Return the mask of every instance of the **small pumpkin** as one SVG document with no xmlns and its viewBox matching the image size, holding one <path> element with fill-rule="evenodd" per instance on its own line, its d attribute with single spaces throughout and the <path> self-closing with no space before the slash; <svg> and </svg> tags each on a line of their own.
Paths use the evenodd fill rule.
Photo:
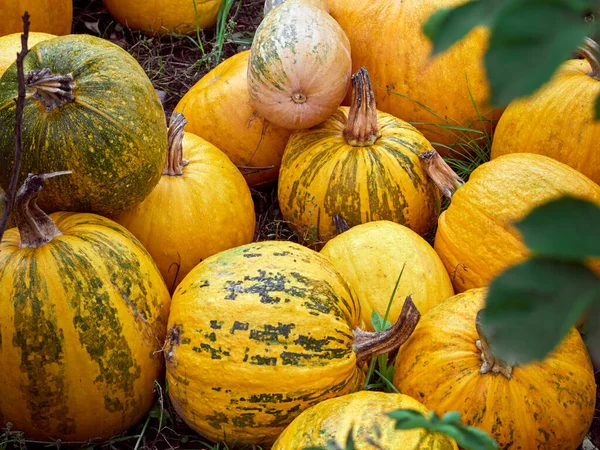
<svg viewBox="0 0 600 450">
<path fill-rule="evenodd" d="M 166 156 L 167 144 L 167 130 L 164 111 L 152 84 L 136 60 L 124 50 L 106 40 L 88 35 L 72 35 L 59 37 L 42 42 L 24 60 L 28 98 L 25 105 L 23 127 L 24 154 L 21 169 L 22 181 L 30 173 L 46 173 L 62 170 L 72 170 L 72 176 L 50 180 L 39 200 L 40 207 L 47 211 L 72 211 L 108 214 L 117 212 L 143 200 L 159 181 Z M 11 167 L 14 153 L 15 101 L 18 83 L 16 64 L 12 64 L 0 79 L 0 167 Z M 10 174 L 3 170 L 0 174 L 0 185 L 6 189 Z"/>
<path fill-rule="evenodd" d="M 572 167 L 587 176 L 595 182 L 600 184 L 600 154 L 597 149 L 600 138 L 600 122 L 594 120 L 596 99 L 600 94 L 600 46 L 588 38 L 581 50 L 586 59 L 566 61 L 555 75 L 553 79 L 532 96 L 512 102 L 506 109 L 495 131 L 491 155 L 492 159 L 505 154 L 514 153 L 535 153 L 551 157 Z"/>
<path fill-rule="evenodd" d="M 350 82 L 351 70 L 351 53 L 348 39 L 336 21 L 321 7 L 303 0 L 288 0 L 266 15 L 257 29 L 253 41 L 248 66 L 248 88 L 251 101 L 260 115 L 275 124 L 287 129 L 300 129 L 312 127 L 325 120 L 334 113 L 345 97 Z"/>
<path fill-rule="evenodd" d="M 23 29 L 23 22 L 22 17 L 26 10 L 30 16 L 30 31 L 48 33 L 54 35 L 67 35 L 71 33 L 73 14 L 73 0 L 0 0 L 0 35 L 3 36 L 14 33 L 22 33 Z M 34 45 L 29 44 L 29 49 Z"/>
<path fill-rule="evenodd" d="M 186 93 L 174 110 L 185 114 L 188 121 L 186 130 L 209 141 L 223 151 L 242 172 L 250 186 L 271 182 L 277 179 L 283 153 L 291 132 L 272 123 L 260 116 L 250 101 L 247 82 L 247 70 L 250 50 L 238 53 L 224 61 L 207 74 Z"/>
<path fill-rule="evenodd" d="M 326 447 L 331 439 L 344 446 L 351 431 L 356 450 L 369 450 L 373 448 L 424 450 L 458 450 L 455 441 L 446 435 L 439 433 L 431 433 L 423 429 L 396 430 L 394 420 L 387 416 L 389 412 L 401 409 L 409 409 L 428 416 L 429 410 L 418 401 L 406 395 L 369 391 L 362 391 L 324 401 L 306 410 L 287 427 L 275 443 L 271 450 L 291 450 L 309 448 Z M 374 448 L 373 442 L 379 446 Z"/>
<path fill-rule="evenodd" d="M 155 260 L 168 287 L 172 291 L 192 268 L 209 256 L 227 249 L 252 242 L 254 235 L 255 221 L 254 206 L 250 191 L 239 171 L 218 148 L 191 133 L 184 133 L 185 117 L 178 113 L 173 113 L 169 130 L 169 149 L 162 177 L 158 184 L 144 201 L 112 217 L 117 222 L 124 226 L 138 238 Z"/>
<path fill-rule="evenodd" d="M 17 53 L 21 51 L 21 39 L 22 33 L 15 33 L 0 37 L 0 78 L 8 67 L 15 62 Z M 28 36 L 28 48 L 30 49 L 38 43 L 52 38 L 56 36 L 50 34 L 38 32 L 30 32 Z"/>
<path fill-rule="evenodd" d="M 221 6 L 222 0 L 158 0 L 154 1 L 142 0 L 103 0 L 104 4 L 110 13 L 118 22 L 131 29 L 148 35 L 161 34 L 191 34 L 196 33 L 198 29 L 202 30 L 212 27 L 216 22 L 218 13 Z"/>
<path fill-rule="evenodd" d="M 136 424 L 146 413 L 154 401 L 154 382 L 162 379 L 164 366 L 161 350 L 165 335 L 170 297 L 157 267 L 145 249 L 127 230 L 109 219 L 97 215 L 60 212 L 48 216 L 37 207 L 36 200 L 48 175 L 29 175 L 16 198 L 15 211 L 18 228 L 7 230 L 0 245 L 0 301 L 0 362 L 6 374 L 0 384 L 0 427 L 12 422 L 13 429 L 25 432 L 26 438 L 42 440 L 83 441 L 110 438 Z"/>
<path fill-rule="evenodd" d="M 283 2 L 287 0 L 265 0 L 264 5 L 263 12 L 264 10 L 264 15 L 268 14 L 271 10 L 283 3 Z M 306 3 L 311 4 L 322 9 L 328 13 L 330 12 L 328 4 L 328 0 L 302 0 Z"/>
<path fill-rule="evenodd" d="M 484 305 L 486 289 L 473 289 L 443 302 L 425 314 L 412 335 L 399 351 L 393 384 L 403 393 L 413 397 L 440 415 L 450 411 L 460 411 L 463 422 L 487 432 L 498 442 L 500 448 L 508 450 L 520 450 L 548 449 L 575 450 L 581 444 L 592 422 L 596 397 L 596 387 L 593 368 L 583 340 L 574 328 L 555 351 L 543 361 L 513 368 L 498 360 L 490 352 L 486 338 L 478 324 L 478 312 Z"/>
<path fill-rule="evenodd" d="M 193 269 L 179 285 L 173 296 L 165 353 L 170 398 L 176 411 L 190 427 L 214 441 L 224 440 L 228 443 L 270 445 L 290 422 L 305 409 L 325 399 L 360 390 L 364 383 L 363 363 L 375 354 L 387 352 L 404 342 L 418 321 L 419 314 L 411 301 L 407 301 L 401 318 L 390 330 L 380 333 L 367 333 L 360 330 L 360 306 L 351 289 L 327 259 L 308 248 L 287 241 L 263 241 L 234 248 L 208 258 Z"/>
<path fill-rule="evenodd" d="M 384 318 L 390 301 L 395 291 L 394 299 L 389 310 L 388 319 L 392 324 L 398 319 L 406 297 L 411 295 L 416 307 L 422 315 L 442 301 L 454 295 L 453 287 L 446 269 L 431 245 L 416 233 L 405 226 L 388 221 L 374 221 L 353 227 L 330 240 L 319 252 L 329 259 L 344 278 L 354 289 L 361 304 L 361 314 L 368 329 L 372 330 L 371 319 L 374 310 Z M 396 283 L 401 274 L 400 280 L 396 291 Z"/>
<path fill-rule="evenodd" d="M 340 107 L 333 116 L 321 124 L 308 130 L 299 130 L 291 136 L 283 156 L 278 189 L 279 202 L 283 216 L 300 238 L 311 245 L 319 245 L 334 237 L 336 233 L 333 217 L 339 213 L 352 226 L 376 220 L 388 220 L 405 225 L 422 235 L 428 234 L 435 224 L 439 207 L 439 197 L 436 189 L 421 167 L 418 155 L 430 149 L 432 145 L 410 124 L 377 110 L 367 71 L 363 68 L 352 76 L 353 100 L 351 108 Z"/>
</svg>

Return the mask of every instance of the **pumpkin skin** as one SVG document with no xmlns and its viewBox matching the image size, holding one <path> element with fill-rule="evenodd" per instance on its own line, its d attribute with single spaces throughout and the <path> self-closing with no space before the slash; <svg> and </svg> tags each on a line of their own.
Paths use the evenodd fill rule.
<svg viewBox="0 0 600 450">
<path fill-rule="evenodd" d="M 15 33 L 0 37 L 0 78 L 8 67 L 15 62 L 17 53 L 21 51 L 21 37 L 22 33 Z M 28 38 L 28 47 L 30 49 L 38 43 L 55 37 L 55 35 L 37 32 L 30 32 Z"/>
<path fill-rule="evenodd" d="M 535 154 L 517 153 L 502 156 L 480 166 L 471 174 L 469 181 L 454 194 L 449 208 L 440 215 L 434 247 L 447 269 L 457 293 L 473 288 L 487 286 L 492 279 L 505 269 L 526 259 L 530 253 L 522 241 L 521 235 L 510 223 L 521 219 L 537 206 L 564 195 L 570 195 L 589 200 L 600 205 L 600 187 L 583 175 L 566 165 L 547 157 Z"/>
<path fill-rule="evenodd" d="M 71 31 L 73 15 L 73 0 L 0 0 L 0 16 L 2 20 L 0 23 L 0 36 L 3 36 L 14 33 L 22 33 L 23 29 L 23 24 L 22 17 L 27 10 L 30 16 L 30 31 L 48 33 L 54 35 L 68 35 Z M 30 42 L 29 49 L 33 46 Z"/>
<path fill-rule="evenodd" d="M 395 421 L 387 416 L 389 412 L 400 409 L 410 409 L 428 416 L 429 410 L 416 400 L 406 395 L 369 391 L 362 391 L 340 397 L 326 400 L 306 410 L 291 423 L 280 436 L 271 450 L 290 450 L 319 447 L 325 447 L 330 439 L 334 439 L 337 443 L 344 444 L 352 427 L 355 447 L 358 450 L 366 450 L 374 448 L 366 438 L 368 437 L 385 449 L 446 450 L 457 450 L 458 448 L 454 440 L 443 434 L 427 433 L 424 429 L 402 430 L 395 430 Z M 379 436 L 376 432 L 375 428 L 379 429 Z"/>
<path fill-rule="evenodd" d="M 59 170 L 72 170 L 72 175 L 48 180 L 46 188 L 40 195 L 39 204 L 46 211 L 96 212 L 102 214 L 114 213 L 143 200 L 159 181 L 167 151 L 167 130 L 164 111 L 152 84 L 136 60 L 121 48 L 103 39 L 87 35 L 71 35 L 40 42 L 24 61 L 25 73 L 49 67 L 57 74 L 73 73 L 75 86 L 73 93 L 76 99 L 47 113 L 41 102 L 33 98 L 27 100 L 24 113 L 24 152 L 21 170 L 22 180 L 29 173 L 47 173 Z M 16 64 L 13 64 L 0 79 L 0 167 L 10 167 L 14 156 L 14 129 L 17 82 Z M 8 171 L 0 171 L 0 185 L 7 189 L 10 175 Z"/>
<path fill-rule="evenodd" d="M 443 264 L 434 250 L 426 241 L 413 231 L 406 227 L 389 221 L 375 221 L 353 227 L 330 240 L 319 252 L 329 259 L 344 278 L 354 289 L 361 304 L 361 315 L 369 330 L 373 330 L 371 319 L 373 308 L 384 317 L 398 277 L 402 271 L 402 275 L 387 319 L 393 324 L 398 319 L 406 297 L 412 294 L 412 299 L 422 315 L 442 301 L 454 295 L 452 284 Z"/>
<path fill-rule="evenodd" d="M 271 182 L 277 179 L 284 149 L 292 131 L 280 127 L 268 121 L 260 116 L 250 101 L 247 82 L 247 69 L 250 50 L 236 54 L 224 61 L 207 74 L 190 89 L 176 106 L 175 111 L 183 113 L 187 119 L 186 131 L 193 133 L 212 143 L 222 151 L 239 167 L 250 186 Z M 258 170 L 253 168 L 271 167 L 266 170 Z"/>
<path fill-rule="evenodd" d="M 222 0 L 162 0 L 158 1 L 136 0 L 103 0 L 104 4 L 110 13 L 117 21 L 133 30 L 140 31 L 147 35 L 174 33 L 181 34 L 193 34 L 198 29 L 206 29 L 211 27 L 215 24 Z"/>
<path fill-rule="evenodd" d="M 191 428 L 216 442 L 223 440 L 240 444 L 271 444 L 288 424 L 303 410 L 325 399 L 360 390 L 365 376 L 358 366 L 352 347 L 352 329 L 359 324 L 360 306 L 349 287 L 326 258 L 298 244 L 282 241 L 264 241 L 234 248 L 208 258 L 194 268 L 180 284 L 173 295 L 166 346 L 167 376 L 170 398 L 177 412 Z"/>
<path fill-rule="evenodd" d="M 343 100 L 350 82 L 351 70 L 351 54 L 349 41 L 337 22 L 321 8 L 301 0 L 288 0 L 265 16 L 255 33 L 248 65 L 248 88 L 251 101 L 260 115 L 275 124 L 288 129 L 304 129 L 319 124 L 334 113 Z"/>
<path fill-rule="evenodd" d="M 476 314 L 484 305 L 485 289 L 474 289 L 444 301 L 424 315 L 413 334 L 401 348 L 397 358 L 394 384 L 400 391 L 417 399 L 440 415 L 450 411 L 460 411 L 462 422 L 481 429 L 491 435 L 502 449 L 532 450 L 542 448 L 550 450 L 575 450 L 583 440 L 593 419 L 596 394 L 593 368 L 584 343 L 574 328 L 556 350 L 542 362 L 514 367 L 511 380 L 502 375 L 491 373 L 481 374 L 481 352 L 475 344 L 478 336 L 475 325 Z"/>
<path fill-rule="evenodd" d="M 438 144 L 450 145 L 457 141 L 462 132 L 442 128 L 434 124 L 461 126 L 490 131 L 492 125 L 486 121 L 479 121 L 471 99 L 472 95 L 478 110 L 482 116 L 497 120 L 501 112 L 486 114 L 493 109 L 485 104 L 490 94 L 483 59 L 487 46 L 487 31 L 480 27 L 473 30 L 463 39 L 442 54 L 430 59 L 432 45 L 422 31 L 423 25 L 432 14 L 439 9 L 452 7 L 464 2 L 464 0 L 408 0 L 400 1 L 378 0 L 329 0 L 331 14 L 344 30 L 351 43 L 353 72 L 363 65 L 371 72 L 379 109 L 408 122 L 417 123 L 417 127 L 443 156 L 449 151 Z M 438 114 L 433 113 L 415 102 L 421 103 Z M 349 96 L 344 104 L 349 104 Z"/>
<path fill-rule="evenodd" d="M 164 363 L 160 351 L 165 335 L 170 297 L 156 265 L 141 244 L 123 227 L 99 215 L 60 212 L 49 215 L 63 234 L 38 248 L 19 248 L 20 238 L 16 227 L 7 231 L 0 246 L 0 332 L 0 362 L 5 371 L 0 388 L 0 427 L 10 421 L 16 430 L 24 431 L 28 438 L 45 440 L 84 441 L 91 439 L 106 439 L 126 430 L 142 418 L 154 401 L 153 382 L 162 378 Z"/>
</svg>

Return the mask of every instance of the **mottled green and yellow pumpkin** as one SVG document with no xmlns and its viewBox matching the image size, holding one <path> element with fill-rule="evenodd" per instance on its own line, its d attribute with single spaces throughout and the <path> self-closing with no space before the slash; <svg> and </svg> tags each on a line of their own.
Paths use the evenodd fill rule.
<svg viewBox="0 0 600 450">
<path fill-rule="evenodd" d="M 21 181 L 30 173 L 47 173 L 62 170 L 72 170 L 72 175 L 49 180 L 46 188 L 39 198 L 39 205 L 46 211 L 71 211 L 107 214 L 116 212 L 143 200 L 159 181 L 166 156 L 167 144 L 167 130 L 164 111 L 152 84 L 137 61 L 123 49 L 106 40 L 88 35 L 71 35 L 54 38 L 40 43 L 24 59 L 28 97 L 25 106 L 23 125 L 24 154 L 21 169 Z M 10 167 L 14 156 L 15 98 L 17 94 L 17 69 L 13 63 L 0 79 L 0 167 Z M 0 186 L 7 187 L 9 180 L 9 170 L 1 170 L 0 175 Z"/>
<path fill-rule="evenodd" d="M 436 221 L 439 209 L 439 197 L 435 186 L 422 170 L 418 155 L 430 149 L 431 145 L 418 130 L 406 122 L 377 110 L 367 72 L 364 68 L 352 76 L 354 97 L 351 107 L 340 107 L 334 115 L 321 124 L 308 130 L 299 130 L 291 136 L 283 156 L 278 189 L 279 202 L 283 216 L 300 238 L 310 244 L 319 244 L 327 241 L 336 235 L 333 217 L 340 213 L 351 227 L 371 221 L 387 220 L 406 225 L 422 236 L 431 231 Z"/>
<path fill-rule="evenodd" d="M 351 70 L 351 53 L 349 41 L 338 23 L 320 5 L 302 0 L 289 0 L 265 15 L 254 36 L 248 66 L 248 88 L 251 101 L 260 115 L 275 124 L 288 129 L 300 129 L 312 127 L 325 120 L 334 113 L 345 97 L 350 82 Z"/>
<path fill-rule="evenodd" d="M 13 64 L 16 60 L 17 53 L 20 52 L 22 47 L 21 40 L 22 33 L 15 33 L 0 37 L 0 78 L 8 67 Z M 30 49 L 40 42 L 56 37 L 55 35 L 38 32 L 30 32 L 28 36 L 28 48 Z"/>
<path fill-rule="evenodd" d="M 398 319 L 406 297 L 410 295 L 420 313 L 423 314 L 445 299 L 454 295 L 452 284 L 443 264 L 430 244 L 409 228 L 389 221 L 376 221 L 356 226 L 336 236 L 323 247 L 320 253 L 329 259 L 344 278 L 354 289 L 361 304 L 362 319 L 372 331 L 371 320 L 373 309 L 384 318 L 399 276 L 402 273 L 393 301 L 389 310 L 388 320 L 393 323 Z"/>
<path fill-rule="evenodd" d="M 419 402 L 407 395 L 386 393 L 373 391 L 362 391 L 324 401 L 306 410 L 287 427 L 275 443 L 271 450 L 297 450 L 307 448 L 326 447 L 331 439 L 341 445 L 345 444 L 351 431 L 356 450 L 369 450 L 374 449 L 373 442 L 383 449 L 438 450 L 458 450 L 455 441 L 446 435 L 439 433 L 430 433 L 421 428 L 409 430 L 396 430 L 394 420 L 387 416 L 387 413 L 401 409 L 409 409 L 425 415 L 429 413 L 428 409 Z"/>
<path fill-rule="evenodd" d="M 60 212 L 47 216 L 34 203 L 46 176 L 32 175 L 26 181 L 16 201 L 16 216 L 18 227 L 7 231 L 0 245 L 0 361 L 3 371 L 0 387 L 0 428 L 10 422 L 15 430 L 24 431 L 27 438 L 41 440 L 83 441 L 108 438 L 126 430 L 142 418 L 154 401 L 154 382 L 163 378 L 164 362 L 161 349 L 165 335 L 170 297 L 159 271 L 147 251 L 126 229 L 108 219 L 98 215 Z"/>
<path fill-rule="evenodd" d="M 460 411 L 463 422 L 487 432 L 498 442 L 502 450 L 534 450 L 538 449 L 575 450 L 582 442 L 592 421 L 596 396 L 594 372 L 585 344 L 577 331 L 573 329 L 559 346 L 544 361 L 512 368 L 497 360 L 489 351 L 488 344 L 477 323 L 478 312 L 484 305 L 486 289 L 474 289 L 446 300 L 425 314 L 412 335 L 400 350 L 397 358 L 394 383 L 401 392 L 418 400 L 441 415 L 450 411 Z"/>
<path fill-rule="evenodd" d="M 505 154 L 514 153 L 535 153 L 551 157 L 572 167 L 587 176 L 595 182 L 600 184 L 600 153 L 597 146 L 600 141 L 600 121 L 595 120 L 595 108 L 596 100 L 600 94 L 600 46 L 589 38 L 581 49 L 586 58 L 582 60 L 576 59 L 565 62 L 555 75 L 553 79 L 532 96 L 512 102 L 506 109 L 498 125 L 494 135 L 491 155 L 492 159 Z"/>
<path fill-rule="evenodd" d="M 388 331 L 381 333 L 366 333 L 357 328 L 360 324 L 360 306 L 351 289 L 326 258 L 305 247 L 287 241 L 266 241 L 238 247 L 210 257 L 194 268 L 179 285 L 173 296 L 165 353 L 170 398 L 176 410 L 189 426 L 214 441 L 243 444 L 271 444 L 289 423 L 305 409 L 323 400 L 362 389 L 364 381 L 363 363 L 375 354 L 386 352 L 403 343 L 418 321 L 419 314 L 412 302 L 407 301 L 403 317 Z"/>
<path fill-rule="evenodd" d="M 22 17 L 26 10 L 30 16 L 30 31 L 47 33 L 55 35 L 67 35 L 71 32 L 73 13 L 73 0 L 0 0 L 0 35 L 2 36 L 23 31 L 23 22 Z M 33 47 L 30 43 L 29 48 Z"/>
<path fill-rule="evenodd" d="M 227 155 L 240 169 L 250 186 L 270 182 L 277 179 L 284 149 L 292 131 L 279 127 L 260 116 L 250 101 L 247 82 L 247 68 L 250 51 L 244 51 L 233 56 L 224 61 L 208 73 L 187 92 L 176 107 L 175 111 L 184 113 L 188 121 L 185 129 L 211 142 Z"/>
<path fill-rule="evenodd" d="M 184 133 L 185 117 L 179 113 L 173 113 L 169 130 L 169 149 L 162 177 L 158 184 L 144 201 L 112 217 L 117 222 L 123 225 L 137 237 L 155 260 L 171 293 L 190 270 L 207 257 L 224 250 L 252 242 L 256 221 L 251 193 L 240 172 L 218 148 L 191 133 Z"/>
</svg>

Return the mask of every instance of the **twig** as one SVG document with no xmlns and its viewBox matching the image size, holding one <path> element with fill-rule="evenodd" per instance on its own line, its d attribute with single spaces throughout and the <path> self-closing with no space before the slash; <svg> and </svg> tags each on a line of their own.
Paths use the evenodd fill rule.
<svg viewBox="0 0 600 450">
<path fill-rule="evenodd" d="M 8 220 L 12 211 L 17 190 L 23 152 L 22 129 L 22 123 L 26 92 L 25 87 L 25 78 L 23 64 L 25 56 L 29 53 L 28 46 L 29 28 L 30 24 L 29 19 L 29 13 L 26 11 L 23 17 L 23 27 L 24 31 L 21 37 L 21 52 L 18 53 L 17 58 L 18 84 L 18 95 L 16 101 L 15 141 L 15 148 L 14 161 L 9 186 L 4 199 L 5 203 L 3 213 L 0 219 L 0 242 L 2 239 L 3 235 L 8 223 Z"/>
</svg>

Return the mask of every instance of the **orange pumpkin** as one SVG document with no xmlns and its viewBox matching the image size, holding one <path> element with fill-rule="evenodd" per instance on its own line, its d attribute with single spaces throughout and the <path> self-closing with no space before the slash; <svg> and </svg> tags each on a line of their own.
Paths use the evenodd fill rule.
<svg viewBox="0 0 600 450">
<path fill-rule="evenodd" d="M 23 31 L 23 25 L 22 16 L 26 10 L 30 16 L 30 31 L 47 33 L 55 35 L 66 35 L 71 33 L 73 13 L 73 0 L 0 0 L 0 36 L 2 36 L 14 33 L 19 33 Z M 29 44 L 30 49 L 33 45 Z"/>
</svg>

